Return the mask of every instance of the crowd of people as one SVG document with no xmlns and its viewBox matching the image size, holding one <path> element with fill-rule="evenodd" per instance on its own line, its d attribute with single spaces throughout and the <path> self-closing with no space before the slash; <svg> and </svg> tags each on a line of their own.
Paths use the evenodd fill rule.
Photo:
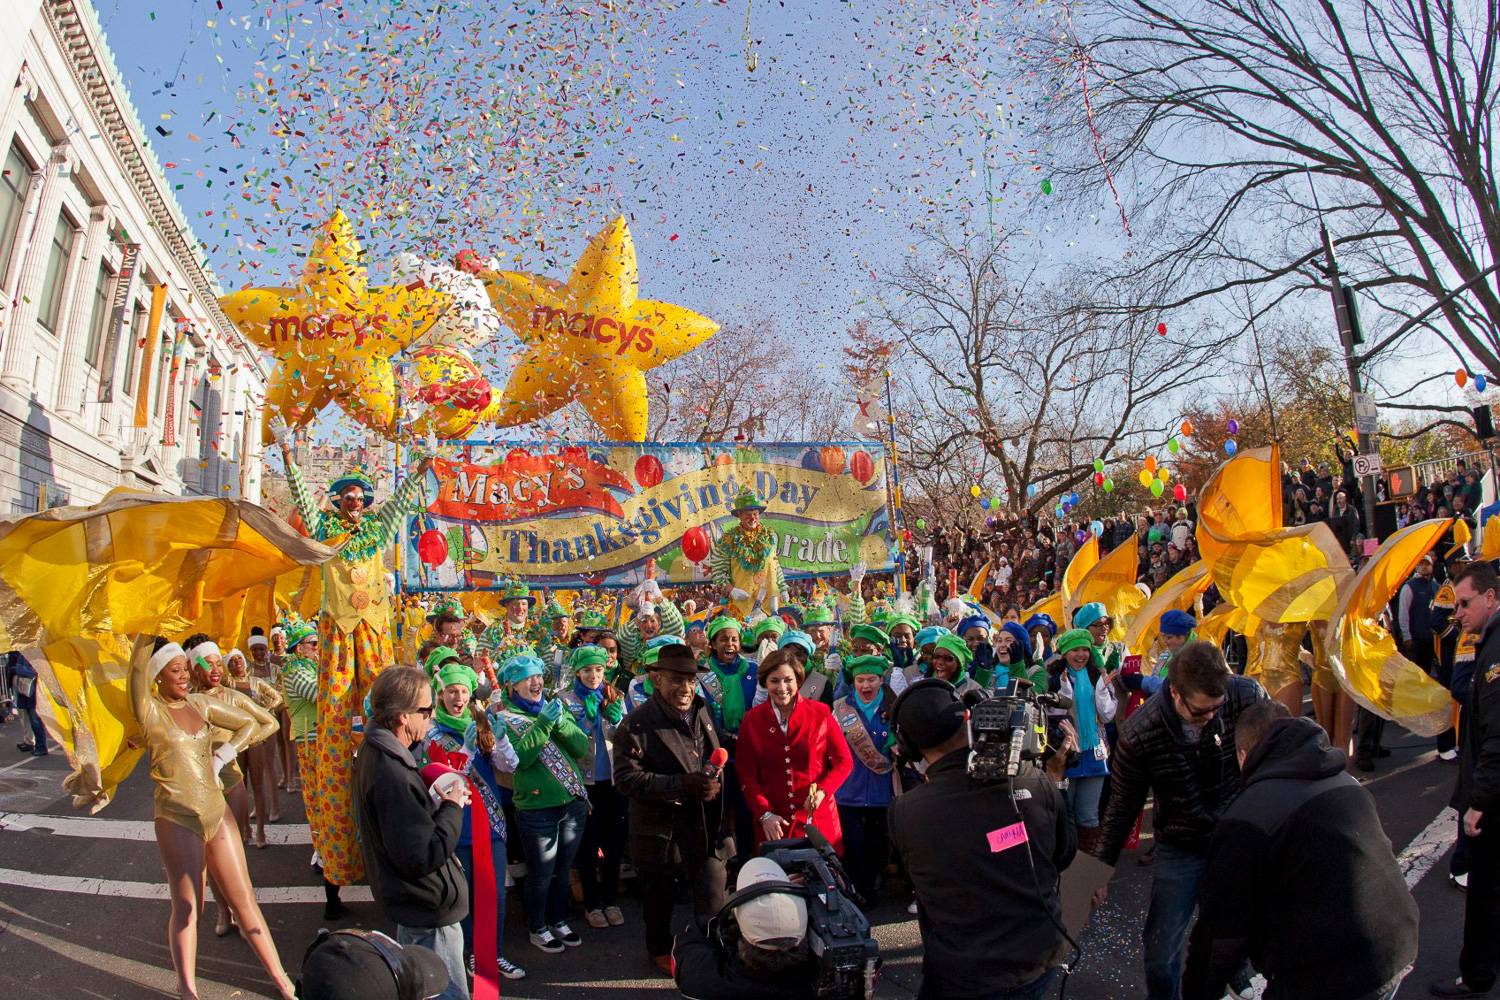
<svg viewBox="0 0 1500 1000">
<path fill-rule="evenodd" d="M 367 880 L 395 935 L 338 932 L 320 939 L 304 966 L 303 997 L 340 996 L 351 963 L 408 972 L 444 998 L 494 997 L 500 978 L 524 978 L 521 951 L 560 954 L 628 921 L 620 902 L 622 873 L 635 871 L 644 958 L 689 996 L 812 996 L 821 955 L 811 901 L 769 855 L 789 843 L 826 845 L 850 900 L 866 910 L 897 892 L 923 932 L 923 997 L 1044 997 L 1055 985 L 1071 941 L 1059 918 L 1058 876 L 1081 850 L 1111 864 L 1137 840 L 1143 809 L 1152 802 L 1154 882 L 1141 942 L 1151 1000 L 1245 995 L 1252 966 L 1272 982 L 1266 996 L 1391 1000 L 1416 954 L 1416 912 L 1366 791 L 1347 772 L 1380 747 L 1362 722 L 1357 760 L 1332 715 L 1307 720 L 1251 655 L 1231 662 L 1195 630 L 1216 597 L 1160 614 L 1151 656 L 1128 657 L 1106 606 L 1085 602 L 1064 621 L 1022 609 L 1046 597 L 1091 534 L 1106 553 L 1139 537 L 1142 582 L 1156 586 L 1197 556 L 1191 505 L 1091 525 L 996 521 L 988 531 L 936 530 L 915 592 L 892 597 L 851 566 L 847 587 L 787 585 L 762 539 L 761 502 L 748 490 L 734 500 L 735 575 L 669 594 L 649 578 L 622 602 L 562 601 L 512 580 L 494 617 L 450 595 L 396 607 L 373 581 L 394 517 L 415 488 L 372 512 L 372 486 L 355 476 L 333 483 L 331 511 L 314 504 L 289 461 L 305 525 L 348 553 L 329 567 L 318 622 L 290 619 L 251 628 L 247 655 L 206 635 L 138 640 L 130 666 L 130 703 L 150 755 L 158 841 L 172 897 L 168 938 L 183 997 L 196 997 L 197 884 L 209 877 L 221 934 L 238 927 L 283 997 L 294 990 L 253 898 L 244 845 L 263 846 L 282 791 L 302 793 L 332 921 L 347 916 L 339 888 Z M 1424 562 L 1392 607 L 1392 628 L 1404 651 L 1448 686 L 1467 715 L 1441 748 L 1459 767 L 1460 848 L 1453 865 L 1471 894 L 1461 979 L 1432 986 L 1435 996 L 1484 996 L 1500 960 L 1493 936 L 1500 870 L 1482 815 L 1500 792 L 1500 694 L 1489 693 L 1500 668 L 1500 582 L 1461 549 Z M 1052 697 L 1046 740 L 1027 751 L 1041 715 L 980 746 L 969 713 L 982 701 L 1038 713 L 1037 691 Z M 1264 891 L 1288 883 L 1350 901 L 1337 934 L 1297 925 L 1287 902 Z M 944 592 L 943 576 L 989 565 L 980 600 Z M 509 871 L 520 876 L 525 937 L 507 933 Z M 7 672 L 19 697 L 28 668 L 13 656 Z M 1000 777 L 975 766 L 999 747 Z M 1323 843 L 1311 868 L 1296 844 Z"/>
</svg>

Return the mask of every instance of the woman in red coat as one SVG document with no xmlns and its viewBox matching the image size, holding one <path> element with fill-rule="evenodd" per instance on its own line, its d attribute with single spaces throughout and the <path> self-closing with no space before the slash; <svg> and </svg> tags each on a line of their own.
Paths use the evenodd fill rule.
<svg viewBox="0 0 1500 1000">
<path fill-rule="evenodd" d="M 750 813 L 756 820 L 756 844 L 775 839 L 804 836 L 807 824 L 816 828 L 841 854 L 844 847 L 834 794 L 852 771 L 852 756 L 828 705 L 798 696 L 805 675 L 800 663 L 785 650 L 776 650 L 759 664 L 758 679 L 768 692 L 768 700 L 746 712 L 741 727 L 734 762 Z"/>
</svg>

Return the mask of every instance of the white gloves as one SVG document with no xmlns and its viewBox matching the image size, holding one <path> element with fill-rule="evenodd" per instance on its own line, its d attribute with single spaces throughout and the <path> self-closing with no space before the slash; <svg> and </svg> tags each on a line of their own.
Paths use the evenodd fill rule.
<svg viewBox="0 0 1500 1000">
<path fill-rule="evenodd" d="M 853 585 L 857 586 L 862 582 L 867 570 L 867 565 L 862 561 L 853 565 L 850 569 L 850 580 Z"/>
<path fill-rule="evenodd" d="M 730 596 L 731 600 L 740 601 L 749 599 L 749 594 L 745 591 L 737 587 L 730 590 Z"/>
<path fill-rule="evenodd" d="M 214 770 L 216 774 L 224 769 L 225 767 L 236 759 L 237 753 L 231 745 L 225 744 L 216 749 L 213 754 L 213 758 Z"/>
<path fill-rule="evenodd" d="M 266 425 L 277 444 L 285 444 L 290 432 L 287 423 L 279 413 L 274 413 L 266 419 Z"/>
</svg>

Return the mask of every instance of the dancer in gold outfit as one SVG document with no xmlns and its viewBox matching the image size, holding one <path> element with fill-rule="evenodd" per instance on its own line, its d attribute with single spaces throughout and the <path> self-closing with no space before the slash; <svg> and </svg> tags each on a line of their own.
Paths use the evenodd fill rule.
<svg viewBox="0 0 1500 1000">
<path fill-rule="evenodd" d="M 151 758 L 151 774 L 155 787 L 155 832 L 166 875 L 171 904 L 167 933 L 182 1000 L 196 1000 L 197 921 L 201 911 L 205 871 L 212 875 L 239 921 L 242 933 L 285 1000 L 295 997 L 293 985 L 283 968 L 254 895 L 240 838 L 224 820 L 225 804 L 217 774 L 250 744 L 261 727 L 254 716 L 228 703 L 206 695 L 192 693 L 187 654 L 177 644 L 165 643 L 153 652 L 153 641 L 144 637 L 135 643 L 128 682 L 130 702 Z M 221 748 L 213 750 L 215 729 L 229 734 Z"/>
</svg>

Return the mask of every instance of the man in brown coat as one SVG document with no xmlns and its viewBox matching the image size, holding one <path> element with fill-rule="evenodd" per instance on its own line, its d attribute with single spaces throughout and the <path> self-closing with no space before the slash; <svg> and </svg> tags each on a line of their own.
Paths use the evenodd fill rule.
<svg viewBox="0 0 1500 1000">
<path fill-rule="evenodd" d="M 646 944 L 652 962 L 670 976 L 673 939 L 672 912 L 677 878 L 684 878 L 691 889 L 695 916 L 704 921 L 718 912 L 725 900 L 726 862 L 735 853 L 731 818 L 724 807 L 720 777 L 709 761 L 721 743 L 704 699 L 699 695 L 697 677 L 701 669 L 689 646 L 673 644 L 661 648 L 650 678 L 652 697 L 625 717 L 616 731 L 613 760 L 615 788 L 629 800 L 629 853 L 641 876 Z"/>
</svg>

